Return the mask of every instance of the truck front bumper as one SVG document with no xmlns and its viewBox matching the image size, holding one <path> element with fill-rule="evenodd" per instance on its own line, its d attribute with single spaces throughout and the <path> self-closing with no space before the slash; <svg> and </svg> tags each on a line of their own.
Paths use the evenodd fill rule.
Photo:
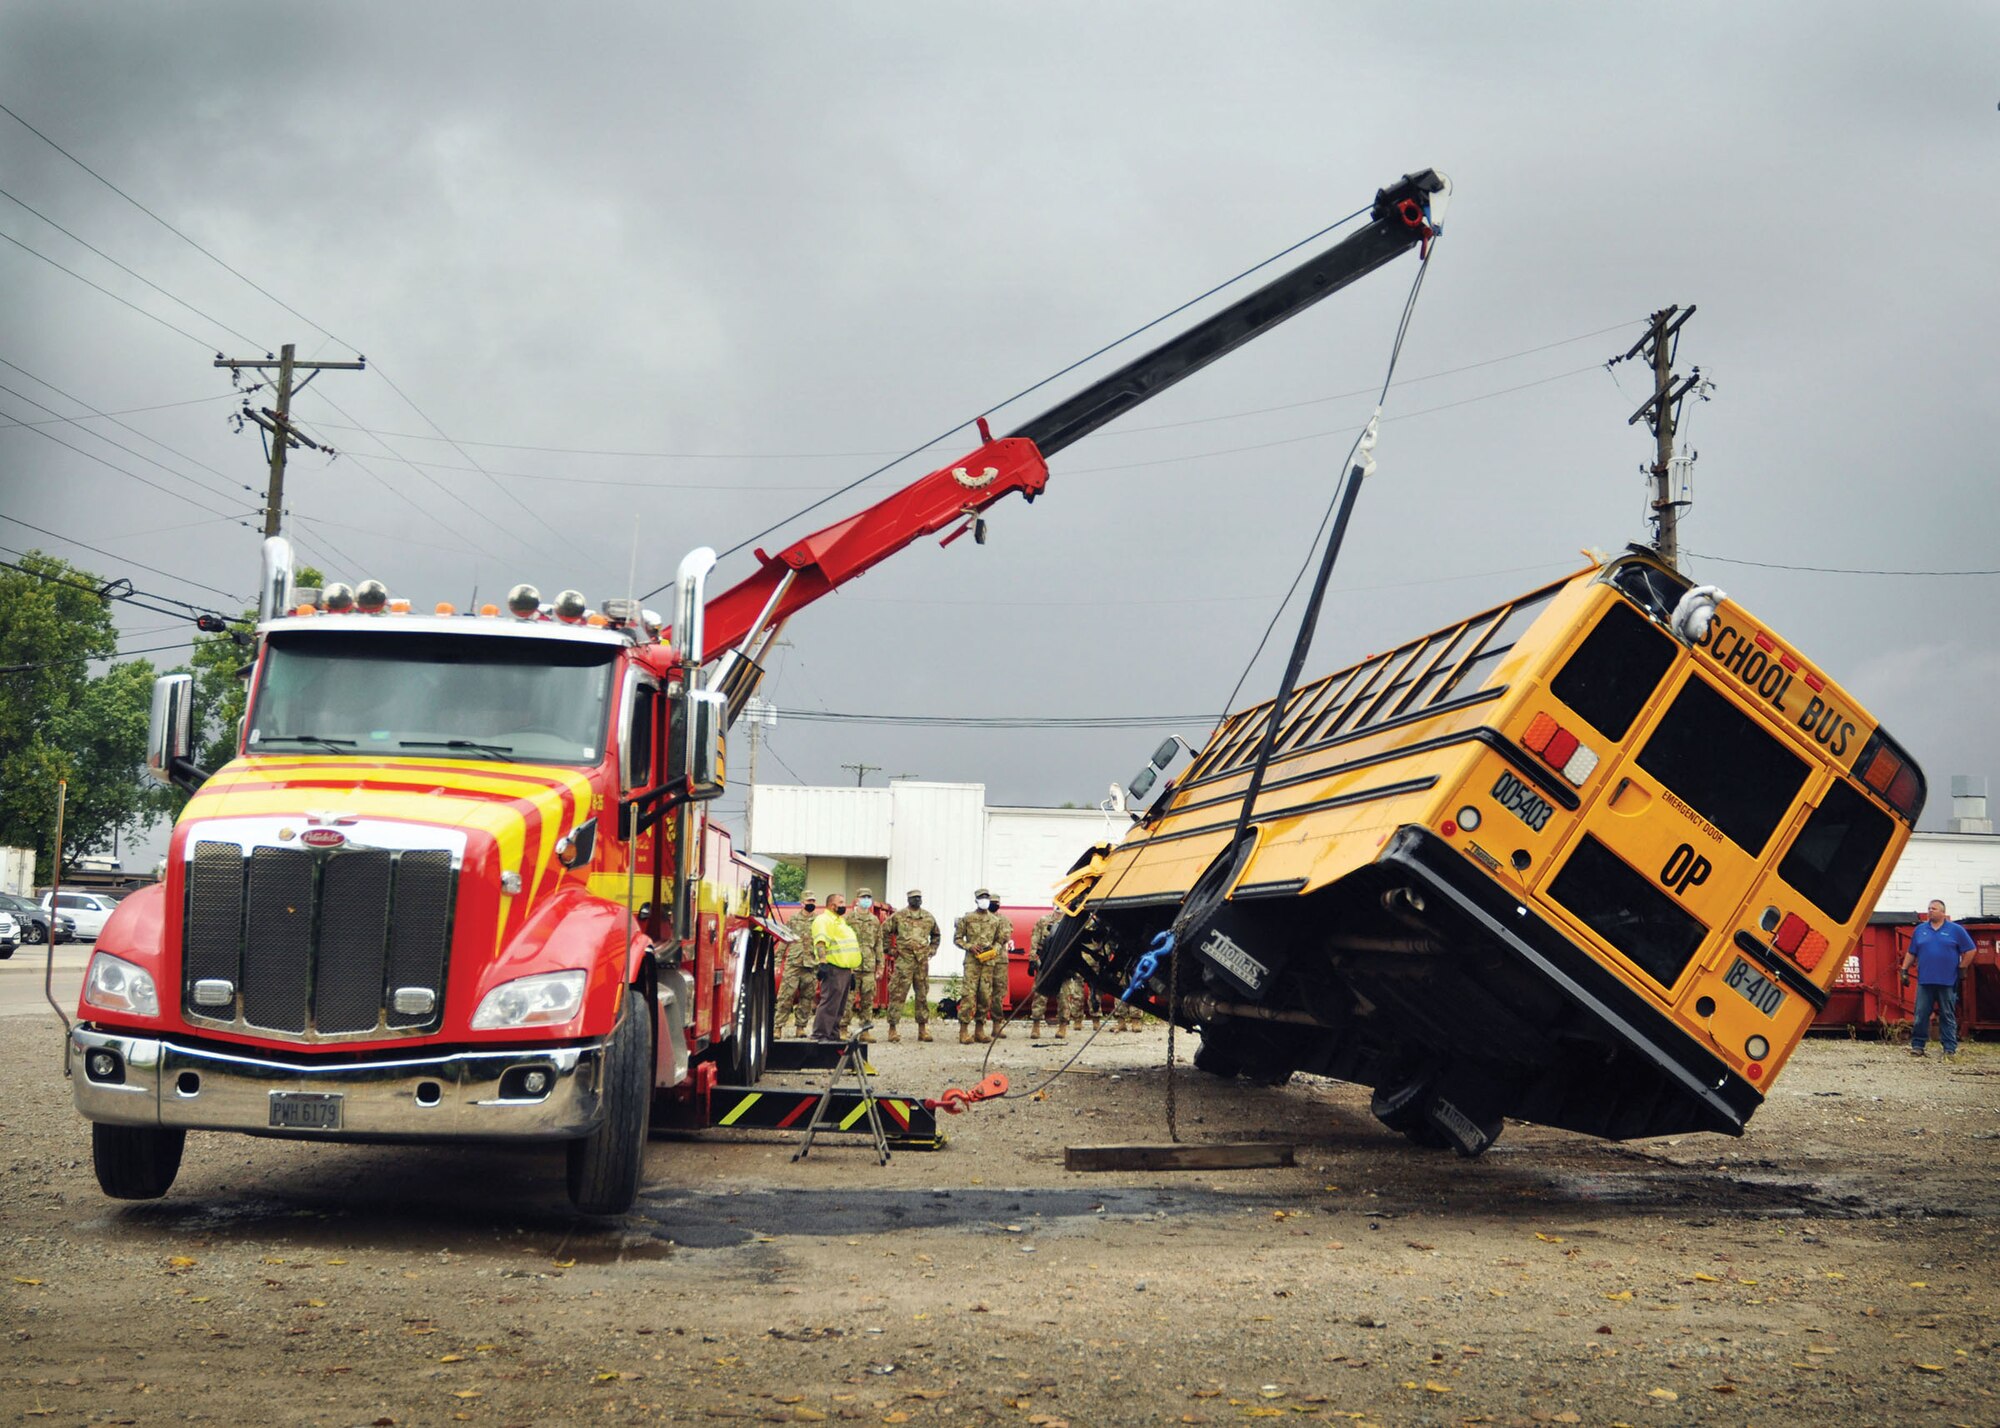
<svg viewBox="0 0 2000 1428">
<path fill-rule="evenodd" d="M 602 1042 L 458 1052 L 434 1056 L 303 1064 L 273 1061 L 219 1049 L 79 1025 L 71 1031 L 72 1081 L 78 1111 L 92 1122 L 228 1131 L 323 1140 L 571 1139 L 591 1133 L 603 1117 L 601 1082 Z M 336 1124 L 304 1128 L 294 1123 L 300 1101 L 317 1104 L 311 1118 Z"/>
</svg>

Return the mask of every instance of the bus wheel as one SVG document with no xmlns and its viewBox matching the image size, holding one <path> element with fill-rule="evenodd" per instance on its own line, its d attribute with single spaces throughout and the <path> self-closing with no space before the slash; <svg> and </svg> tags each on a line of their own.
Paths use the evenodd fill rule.
<svg viewBox="0 0 2000 1428">
<path fill-rule="evenodd" d="M 1226 1039 L 1218 1037 L 1213 1032 L 1205 1031 L 1193 1056 L 1193 1064 L 1195 1068 L 1211 1075 L 1228 1079 L 1236 1077 L 1242 1069 L 1241 1062 Z"/>
<path fill-rule="evenodd" d="M 1406 1137 L 1415 1144 L 1428 1149 L 1441 1149 L 1450 1144 L 1449 1140 L 1431 1124 L 1425 1113 L 1432 1097 L 1433 1084 L 1429 1076 L 1421 1076 L 1398 1085 L 1376 1089 L 1371 1096 L 1370 1111 L 1385 1127 Z"/>
<path fill-rule="evenodd" d="M 186 1133 L 184 1129 L 92 1123 L 93 1166 L 102 1191 L 113 1198 L 133 1200 L 157 1199 L 166 1194 L 176 1179 L 183 1155 Z"/>
<path fill-rule="evenodd" d="M 636 1199 L 642 1172 L 653 1086 L 653 1029 L 649 1005 L 637 988 L 628 988 L 620 1023 L 605 1046 L 603 1075 L 604 1095 L 603 1117 L 596 1131 L 567 1145 L 567 1186 L 570 1199 L 579 1213 L 612 1216 L 628 1211 Z"/>
</svg>

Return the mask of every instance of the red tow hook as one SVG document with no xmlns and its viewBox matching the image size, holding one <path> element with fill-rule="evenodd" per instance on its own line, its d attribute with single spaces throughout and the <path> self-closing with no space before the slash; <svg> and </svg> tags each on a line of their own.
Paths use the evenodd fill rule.
<svg viewBox="0 0 2000 1428">
<path fill-rule="evenodd" d="M 960 1114 L 967 1106 L 984 1100 L 1001 1098 L 1007 1093 L 1010 1084 L 1007 1076 L 1001 1073 L 994 1073 L 981 1081 L 970 1091 L 955 1087 L 948 1088 L 937 1099 L 925 1099 L 922 1103 L 925 1108 L 934 1112 L 940 1110 L 953 1115 Z"/>
</svg>

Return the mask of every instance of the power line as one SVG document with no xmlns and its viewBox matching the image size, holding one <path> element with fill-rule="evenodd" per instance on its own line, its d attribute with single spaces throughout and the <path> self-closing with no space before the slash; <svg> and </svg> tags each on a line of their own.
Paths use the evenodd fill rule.
<svg viewBox="0 0 2000 1428">
<path fill-rule="evenodd" d="M 6 520 L 50 538 L 165 577 L 196 588 L 207 590 L 239 603 L 247 603 L 246 597 L 181 576 L 108 551 L 39 526 L 15 516 L 0 513 L 0 520 Z"/>
<path fill-rule="evenodd" d="M 1951 578 L 2000 576 L 2000 569 L 1887 569 L 1832 567 L 1786 564 L 1733 558 L 1689 550 L 1683 552 L 1693 558 L 1724 564 L 1798 572 L 1884 577 L 1934 577 Z"/>
<path fill-rule="evenodd" d="M 452 445 L 563 455 L 580 455 L 636 459 L 742 461 L 868 459 L 897 454 L 888 450 L 813 452 L 689 452 L 570 447 L 458 439 Z M 1122 436 L 1194 426 L 1270 414 L 1373 395 L 1376 389 L 1370 387 L 1272 406 L 1221 413 L 1174 422 L 1106 428 L 1104 436 Z M 1396 389 L 1496 365 L 1589 340 L 1632 326 L 1643 319 L 1632 319 L 1559 340 L 1394 382 Z M 624 482 L 494 470 L 495 475 L 613 485 L 663 485 L 668 483 Z M 374 436 L 421 441 L 441 441 L 441 437 L 321 422 L 332 429 L 362 431 Z M 812 486 L 744 486 L 737 482 L 721 486 L 678 486 L 674 489 L 733 489 L 792 490 L 826 489 Z M 480 469 L 451 467 L 425 462 L 436 469 Z"/>
<path fill-rule="evenodd" d="M 894 727 L 953 728 L 1000 730 L 1049 728 L 1071 730 L 1144 728 L 1206 725 L 1213 722 L 1213 715 L 1049 716 L 1040 714 L 1012 716 L 902 715 L 833 711 L 787 710 L 783 718 L 795 722 L 881 725 Z"/>
<path fill-rule="evenodd" d="M 227 473 L 185 453 L 94 407 L 8 359 L 0 356 L 0 364 L 26 377 L 61 397 L 82 407 L 93 416 L 105 419 L 185 461 L 225 480 L 233 480 Z M 99 440 L 104 441 L 181 479 L 188 480 L 216 494 L 234 498 L 235 493 L 218 491 L 141 453 L 85 427 L 80 419 L 57 415 L 56 421 L 76 426 Z M 0 388 L 52 414 L 54 410 L 45 404 L 5 388 Z M 248 492 L 252 487 L 239 482 L 238 489 Z M 44 424 L 16 423 L 38 427 Z"/>
<path fill-rule="evenodd" d="M 172 402 L 118 409 L 93 414 L 106 418 L 111 418 L 210 403 L 233 400 L 261 389 L 262 383 L 250 387 L 212 395 Z M 10 421 L 12 425 L 32 427 L 60 424 L 73 420 L 69 418 L 53 418 L 47 421 Z"/>
<path fill-rule="evenodd" d="M 201 614 L 220 616 L 220 612 L 209 607 L 196 605 L 173 597 L 134 589 L 122 578 L 110 580 L 101 586 L 67 579 L 55 574 L 12 562 L 0 560 L 0 566 L 43 581 L 80 590 L 103 599 L 120 601 L 151 613 L 187 621 L 195 620 Z M 0 545 L 0 550 L 26 560 L 31 553 Z M 180 611 L 160 607 L 145 602 L 155 600 L 182 607 Z M 121 585 L 126 586 L 123 591 L 116 588 Z"/>
<path fill-rule="evenodd" d="M 85 655 L 65 657 L 28 664 L 0 666 L 0 675 L 22 674 L 59 666 L 116 659 L 175 650 L 193 648 L 194 640 L 184 641 L 132 650 L 116 650 L 107 655 Z"/>
<path fill-rule="evenodd" d="M 39 427 L 24 427 L 29 431 L 111 470 L 181 501 L 216 515 L 225 515 L 226 513 L 177 491 L 171 490 L 150 479 L 62 439 Z M 190 477 L 181 476 L 185 480 L 212 494 L 230 495 L 214 491 Z M 21 398 L 40 408 L 42 404 L 27 398 Z M 0 410 L 0 417 L 12 415 Z"/>
<path fill-rule="evenodd" d="M 0 238 L 116 301 L 206 349 L 211 349 L 213 344 L 137 304 L 29 246 L 8 234 L 0 231 Z"/>
<path fill-rule="evenodd" d="M 187 302 L 129 267 L 30 205 L 11 192 L 0 188 L 0 197 L 4 197 L 98 256 L 185 309 L 244 341 L 260 347 L 265 345 L 248 337 L 221 320 Z"/>
<path fill-rule="evenodd" d="M 352 346 L 284 302 L 93 169 L 9 107 L 0 103 L 0 113 L 5 113 L 68 160 L 186 243 L 284 310 L 329 338 L 353 350 Z"/>
</svg>

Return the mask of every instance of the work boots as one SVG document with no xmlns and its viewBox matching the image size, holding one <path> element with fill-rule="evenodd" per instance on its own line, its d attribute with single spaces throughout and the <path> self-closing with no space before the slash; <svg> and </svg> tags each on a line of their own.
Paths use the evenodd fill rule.
<svg viewBox="0 0 2000 1428">
<path fill-rule="evenodd" d="M 1067 1022 L 1058 1022 L 1055 1026 L 1053 1034 L 1055 1039 L 1062 1040 L 1067 1038 Z"/>
<path fill-rule="evenodd" d="M 975 1023 L 971 1036 L 973 1043 L 984 1044 L 989 1043 L 992 1038 L 988 1034 L 979 1024 Z"/>
<path fill-rule="evenodd" d="M 901 1038 L 898 1029 L 893 1025 L 889 1027 L 886 1035 L 887 1042 L 894 1043 L 900 1042 Z"/>
<path fill-rule="evenodd" d="M 998 1017 L 990 1020 L 988 1024 L 991 1028 L 991 1039 L 996 1041 L 1005 1037 L 1005 1025 Z"/>
<path fill-rule="evenodd" d="M 1040 1018 L 1032 1020 L 1031 1033 L 1031 1039 L 1040 1039 L 1043 1035 L 1043 1022 Z"/>
<path fill-rule="evenodd" d="M 973 1044 L 974 1036 L 971 1026 L 961 1022 L 959 1030 L 959 1044 Z M 977 1038 L 982 1042 L 986 1040 L 983 1035 Z"/>
<path fill-rule="evenodd" d="M 919 1022 L 917 1039 L 921 1042 L 932 1042 L 934 1039 L 928 1028 L 927 1023 Z"/>
<path fill-rule="evenodd" d="M 874 1040 L 873 1036 L 865 1029 L 859 1034 L 859 1041 L 864 1044 L 872 1044 Z"/>
</svg>

